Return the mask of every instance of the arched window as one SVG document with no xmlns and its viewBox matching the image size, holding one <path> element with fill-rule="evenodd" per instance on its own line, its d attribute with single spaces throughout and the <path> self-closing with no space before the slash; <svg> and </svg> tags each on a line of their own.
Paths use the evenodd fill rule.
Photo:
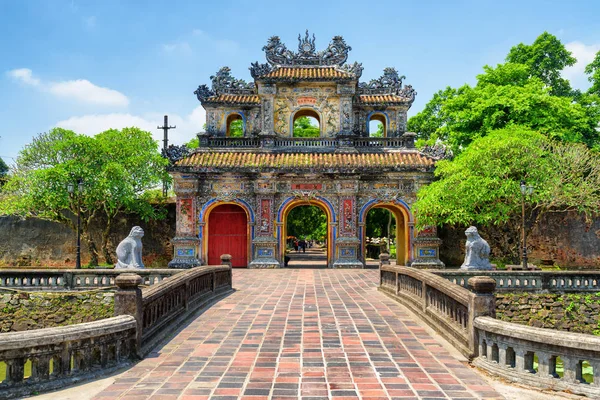
<svg viewBox="0 0 600 400">
<path fill-rule="evenodd" d="M 226 134 L 227 137 L 244 137 L 245 129 L 245 125 L 243 119 L 241 115 L 236 113 L 233 113 L 228 115 L 226 122 L 227 129 Z"/>
<path fill-rule="evenodd" d="M 369 118 L 368 129 L 369 137 L 387 137 L 386 115 L 378 113 L 373 113 Z"/>
<path fill-rule="evenodd" d="M 292 137 L 309 137 L 307 138 L 320 137 L 321 135 L 320 122 L 320 118 L 318 113 L 311 109 L 305 109 L 297 111 L 294 115 L 292 129 Z"/>
</svg>

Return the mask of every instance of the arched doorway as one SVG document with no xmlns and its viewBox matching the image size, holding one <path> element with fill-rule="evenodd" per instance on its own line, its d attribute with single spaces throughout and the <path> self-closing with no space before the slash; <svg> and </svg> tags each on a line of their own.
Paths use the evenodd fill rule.
<svg viewBox="0 0 600 400">
<path fill-rule="evenodd" d="M 220 257 L 223 253 L 232 255 L 232 267 L 247 267 L 248 263 L 248 220 L 246 212 L 241 206 L 234 204 L 222 204 L 216 206 L 210 210 L 208 217 L 207 230 L 208 234 L 207 247 L 207 261 L 208 265 L 217 265 L 221 264 Z"/>
<path fill-rule="evenodd" d="M 335 215 L 333 211 L 333 207 L 325 200 L 321 198 L 308 200 L 300 199 L 294 199 L 290 198 L 283 203 L 279 210 L 277 218 L 278 232 L 277 231 L 280 259 L 283 266 L 286 253 L 288 233 L 287 231 L 288 217 L 291 211 L 297 207 L 302 206 L 314 206 L 320 209 L 325 215 L 327 223 L 325 240 L 321 241 L 321 245 L 326 255 L 326 266 L 330 268 L 333 264 L 333 253 L 334 243 L 333 226 L 335 222 Z"/>
<path fill-rule="evenodd" d="M 291 268 L 314 267 L 327 268 L 327 217 L 324 211 L 319 207 L 312 205 L 298 205 L 289 211 L 286 220 L 286 253 L 288 257 L 286 266 Z"/>
<path fill-rule="evenodd" d="M 291 136 L 301 138 L 313 138 L 321 136 L 321 119 L 319 114 L 313 109 L 301 109 L 293 115 L 291 123 Z"/>
<path fill-rule="evenodd" d="M 369 137 L 387 137 L 387 119 L 385 114 L 378 112 L 374 112 L 369 115 L 368 124 L 367 122 L 368 133 Z"/>
<path fill-rule="evenodd" d="M 226 137 L 245 137 L 245 122 L 241 114 L 236 113 L 232 113 L 227 116 L 226 123 Z"/>
<path fill-rule="evenodd" d="M 407 265 L 411 258 L 411 241 L 409 225 L 410 218 L 410 214 L 404 206 L 395 202 L 374 202 L 374 203 L 364 206 L 359 215 L 359 222 L 362 227 L 361 237 L 362 239 L 362 247 L 361 251 L 362 259 L 366 263 L 367 247 L 367 218 L 369 211 L 375 208 L 382 208 L 391 212 L 395 225 L 395 231 L 390 235 L 395 237 L 392 247 L 395 248 L 397 265 Z"/>
</svg>

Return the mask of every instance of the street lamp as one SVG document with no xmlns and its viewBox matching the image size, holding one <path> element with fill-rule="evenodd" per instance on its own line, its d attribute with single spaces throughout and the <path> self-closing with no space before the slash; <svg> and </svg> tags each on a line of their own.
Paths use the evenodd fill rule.
<svg viewBox="0 0 600 400">
<path fill-rule="evenodd" d="M 78 178 L 77 181 L 77 235 L 76 258 L 76 263 L 75 268 L 80 270 L 81 266 L 81 259 L 80 228 L 80 195 L 82 194 L 84 186 L 82 178 Z M 69 182 L 67 185 L 68 192 L 72 195 L 75 193 L 75 188 L 73 182 Z"/>
<path fill-rule="evenodd" d="M 521 180 L 520 184 L 520 188 L 522 196 L 522 266 L 525 271 L 528 267 L 528 262 L 526 242 L 525 216 L 525 195 L 530 195 L 534 192 L 534 187 L 530 185 L 528 186 L 524 180 Z"/>
</svg>

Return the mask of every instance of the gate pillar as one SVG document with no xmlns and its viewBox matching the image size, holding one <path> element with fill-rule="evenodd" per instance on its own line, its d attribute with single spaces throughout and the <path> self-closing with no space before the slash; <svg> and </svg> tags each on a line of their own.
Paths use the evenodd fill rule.
<svg viewBox="0 0 600 400">
<path fill-rule="evenodd" d="M 254 251 L 252 255 L 252 260 L 247 267 L 252 268 L 278 268 L 282 266 L 277 259 L 277 245 L 278 241 L 275 235 L 274 222 L 274 196 L 275 186 L 268 175 L 263 179 L 258 181 L 256 185 L 256 190 L 260 193 L 257 197 L 256 222 L 256 235 L 252 242 Z"/>
<path fill-rule="evenodd" d="M 199 239 L 197 233 L 196 218 L 197 212 L 195 199 L 198 189 L 198 179 L 194 177 L 185 176 L 181 174 L 173 175 L 174 181 L 174 189 L 177 201 L 176 205 L 177 209 L 176 214 L 176 235 L 171 242 L 174 247 L 174 258 L 169 262 L 168 267 L 186 269 L 201 265 L 198 258 L 199 244 Z"/>
<path fill-rule="evenodd" d="M 338 192 L 343 195 L 339 195 L 338 236 L 336 240 L 335 257 L 332 268 L 364 268 L 364 264 L 358 259 L 359 249 L 361 243 L 358 237 L 358 222 L 356 210 L 356 192 L 359 185 L 355 182 L 350 181 L 346 182 L 342 182 L 338 184 Z"/>
</svg>

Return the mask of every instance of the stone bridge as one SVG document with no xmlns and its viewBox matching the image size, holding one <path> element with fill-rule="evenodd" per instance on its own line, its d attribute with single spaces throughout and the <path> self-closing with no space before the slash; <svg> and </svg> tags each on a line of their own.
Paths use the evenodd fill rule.
<svg viewBox="0 0 600 400">
<path fill-rule="evenodd" d="M 116 378 L 113 384 L 94 397 L 98 399 L 234 399 L 242 397 L 252 399 L 302 398 L 306 399 L 355 398 L 458 399 L 501 398 L 452 348 L 447 348 L 405 308 L 378 291 L 379 270 L 290 269 L 270 270 L 233 270 L 235 292 L 216 303 L 177 332 L 173 338 L 155 348 L 146 358 Z"/>
</svg>

